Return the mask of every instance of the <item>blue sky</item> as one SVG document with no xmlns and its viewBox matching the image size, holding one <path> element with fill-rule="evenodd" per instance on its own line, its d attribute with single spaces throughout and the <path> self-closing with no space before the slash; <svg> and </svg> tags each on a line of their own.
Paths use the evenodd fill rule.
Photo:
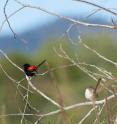
<svg viewBox="0 0 117 124">
<path fill-rule="evenodd" d="M 35 6 L 39 6 L 43 8 L 45 8 L 50 11 L 54 12 L 61 15 L 81 15 L 85 17 L 89 13 L 94 9 L 94 7 L 78 2 L 70 0 L 19 0 L 22 1 L 24 3 L 30 4 Z M 19 12 L 9 20 L 13 29 L 18 33 L 25 32 L 25 31 L 35 27 L 38 25 L 39 26 L 41 26 L 55 19 L 57 19 L 57 17 L 52 16 L 45 13 L 41 11 L 27 8 L 25 9 L 24 9 Z M 109 8 L 117 8 L 117 1 L 115 0 L 88 0 L 94 3 L 96 3 L 102 6 Z M 10 0 L 8 5 L 7 8 L 7 13 L 8 15 L 19 8 L 20 7 L 14 0 Z M 6 0 L 0 0 L 0 26 L 2 22 L 4 20 L 3 7 Z M 6 22 L 5 24 L 2 31 L 0 35 L 11 35 L 11 31 L 10 31 L 8 26 Z M 96 15 L 100 16 L 104 16 L 103 17 L 107 18 L 107 21 L 111 19 L 110 18 L 113 16 L 111 14 L 103 13 L 104 12 L 100 12 Z"/>
</svg>

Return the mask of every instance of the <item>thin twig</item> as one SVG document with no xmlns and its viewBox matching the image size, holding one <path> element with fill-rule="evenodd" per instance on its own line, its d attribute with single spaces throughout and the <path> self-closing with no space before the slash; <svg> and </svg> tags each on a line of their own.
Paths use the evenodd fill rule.
<svg viewBox="0 0 117 124">
<path fill-rule="evenodd" d="M 92 108 L 80 121 L 79 123 L 78 121 L 78 124 L 82 124 L 91 114 L 95 109 L 96 108 Z M 96 105 L 95 107 L 97 107 Z"/>
<path fill-rule="evenodd" d="M 27 83 L 28 87 L 27 89 L 28 89 L 25 96 L 24 96 L 26 100 L 24 101 L 26 101 L 25 104 L 22 116 L 20 123 L 23 124 L 24 116 L 24 115 L 26 111 L 27 105 L 28 107 L 28 102 L 27 102 L 29 98 L 29 83 L 28 85 Z"/>
<path fill-rule="evenodd" d="M 9 15 L 9 16 L 7 16 L 6 9 L 7 5 L 9 1 L 10 0 L 6 0 L 6 2 L 4 6 L 4 11 L 5 19 L 2 23 L 2 24 L 0 28 L 0 32 L 1 32 L 5 22 L 7 21 L 9 27 L 12 32 L 15 39 L 17 38 L 21 41 L 26 44 L 29 42 L 23 38 L 22 38 L 17 34 L 16 33 L 11 26 L 10 21 L 9 23 L 9 18 L 11 17 L 21 10 L 25 8 L 24 6 L 23 6 Z"/>
<path fill-rule="evenodd" d="M 6 12 L 6 8 L 9 1 L 10 0 L 6 0 L 6 2 L 4 6 L 4 14 L 9 27 L 12 32 L 14 36 L 14 38 L 16 38 L 16 34 L 12 28 L 8 19 Z"/>
<path fill-rule="evenodd" d="M 55 105 L 60 108 L 61 106 L 56 102 L 49 97 L 47 96 L 33 85 L 28 76 L 26 76 L 26 78 L 28 82 L 28 83 L 31 87 L 31 88 L 42 96 L 49 101 Z"/>
<path fill-rule="evenodd" d="M 4 51 L 0 49 L 0 53 L 10 62 L 13 66 L 17 68 L 21 71 L 24 72 L 23 69 L 22 69 L 11 60 Z"/>
<path fill-rule="evenodd" d="M 111 124 L 111 115 L 108 103 L 107 96 L 105 99 L 106 106 L 105 104 L 105 107 L 107 115 L 107 120 L 108 124 Z"/>
<path fill-rule="evenodd" d="M 117 66 L 117 62 L 115 62 L 109 59 L 102 55 L 94 49 L 90 47 L 83 42 L 79 36 L 79 43 L 80 43 L 86 48 L 97 55 L 98 57 L 114 65 L 115 65 L 116 68 Z"/>
<path fill-rule="evenodd" d="M 27 75 L 26 78 L 29 84 L 32 88 L 34 90 L 44 97 L 44 98 L 48 100 L 52 103 L 58 107 L 62 107 L 60 105 L 53 100 L 47 96 L 33 85 Z M 24 72 L 23 69 L 22 69 L 18 66 L 12 61 L 11 61 L 7 55 L 0 49 L 0 51 L 11 64 L 16 67 L 23 72 Z"/>
<path fill-rule="evenodd" d="M 103 110 L 106 103 L 103 103 L 102 107 L 98 113 L 98 116 L 100 116 Z M 97 120 L 97 117 L 94 122 L 94 124 L 96 124 Z"/>
<path fill-rule="evenodd" d="M 96 7 L 101 9 L 114 15 L 117 16 L 117 12 L 116 14 L 115 12 L 111 10 L 101 6 L 91 2 L 84 0 L 73 0 L 73 1 L 85 3 Z"/>
<path fill-rule="evenodd" d="M 29 4 L 25 4 L 20 1 L 16 0 L 15 0 L 17 3 L 25 7 L 35 9 L 40 10 L 44 12 L 53 16 L 55 16 L 61 19 L 66 20 L 75 24 L 86 26 L 91 27 L 97 27 L 104 28 L 115 29 L 116 30 L 113 26 L 107 25 L 96 24 L 88 23 L 81 21 L 77 20 L 64 16 L 58 14 L 45 9 L 38 6 L 33 6 Z"/>
<path fill-rule="evenodd" d="M 24 96 L 21 91 L 18 87 L 20 86 L 22 88 L 27 91 L 28 89 L 28 92 L 33 93 L 33 92 L 22 85 L 20 83 L 26 79 L 24 78 L 19 81 L 17 81 L 10 76 L 5 70 L 0 63 L 0 66 L 2 70 L 7 77 L 7 78 L 11 80 L 12 82 L 17 84 L 17 89 L 22 97 L 27 103 L 30 108 L 31 109 L 37 112 L 38 114 L 39 112 L 39 111 L 29 103 L 26 99 L 25 97 L 24 99 Z"/>
<path fill-rule="evenodd" d="M 93 75 L 89 73 L 89 70 L 88 70 L 75 62 L 69 55 L 68 57 L 68 55 L 63 49 L 61 44 L 60 46 L 60 50 L 62 54 L 61 54 L 58 52 L 57 51 L 54 47 L 54 50 L 55 52 L 58 56 L 68 60 L 73 64 L 77 66 L 75 67 L 77 67 L 85 73 L 90 77 L 96 81 L 97 81 L 97 78 L 93 76 Z"/>
<path fill-rule="evenodd" d="M 24 6 L 20 8 L 15 11 L 8 16 L 7 15 L 7 19 L 5 19 L 2 23 L 0 27 L 0 32 L 1 32 L 4 25 L 7 20 L 8 19 L 15 15 L 17 13 L 21 10 L 25 8 Z"/>
<path fill-rule="evenodd" d="M 0 63 L 0 66 L 2 70 L 7 77 L 9 79 L 14 83 L 15 83 L 19 86 L 27 91 L 27 88 L 20 84 L 21 82 L 25 80 L 25 78 L 21 79 L 22 80 L 17 81 L 10 76 L 5 70 Z M 30 90 L 29 92 L 32 93 L 34 93 Z"/>
<path fill-rule="evenodd" d="M 69 110 L 84 106 L 90 106 L 94 103 L 90 102 L 81 102 L 83 103 L 79 103 L 71 105 L 64 107 L 64 110 L 68 111 Z M 27 113 L 23 115 L 28 116 L 38 116 L 36 117 L 40 116 L 39 117 L 43 116 L 44 117 L 53 115 L 58 114 L 61 112 L 61 109 L 59 109 L 48 113 L 42 114 L 29 114 Z M 0 119 L 1 117 L 14 116 L 22 116 L 22 113 L 18 113 L 14 114 L 10 114 L 0 115 Z M 95 101 L 96 106 L 97 105 L 100 105 L 105 103 L 105 99 L 101 99 L 103 100 Z M 107 97 L 107 100 L 111 100 L 111 99 L 115 98 L 115 95 L 111 95 Z M 116 94 L 117 96 L 117 93 Z"/>
</svg>

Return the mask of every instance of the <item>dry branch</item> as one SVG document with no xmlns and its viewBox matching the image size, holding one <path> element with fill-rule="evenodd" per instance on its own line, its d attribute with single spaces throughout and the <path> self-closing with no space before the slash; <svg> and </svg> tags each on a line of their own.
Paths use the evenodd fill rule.
<svg viewBox="0 0 117 124">
<path fill-rule="evenodd" d="M 36 9 L 44 12 L 48 14 L 59 18 L 63 20 L 66 20 L 73 23 L 74 24 L 81 25 L 89 27 L 95 27 L 100 28 L 98 27 L 102 28 L 106 28 L 109 29 L 107 28 L 111 29 L 115 29 L 113 26 L 107 25 L 96 24 L 88 23 L 81 21 L 77 20 L 64 16 L 58 14 L 45 9 L 38 6 L 33 6 L 29 4 L 25 4 L 18 0 L 15 0 L 16 2 L 24 7 L 29 8 Z"/>
<path fill-rule="evenodd" d="M 117 16 L 117 13 L 116 13 L 113 11 L 109 9 L 96 4 L 85 0 L 74 0 L 72 1 L 80 2 L 91 5 L 105 11 L 114 15 Z"/>
</svg>

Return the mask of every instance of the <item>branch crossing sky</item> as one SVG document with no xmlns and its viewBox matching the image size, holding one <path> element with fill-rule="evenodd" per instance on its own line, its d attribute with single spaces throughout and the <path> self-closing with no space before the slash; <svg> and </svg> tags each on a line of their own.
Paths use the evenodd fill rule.
<svg viewBox="0 0 117 124">
<path fill-rule="evenodd" d="M 89 5 L 88 5 L 78 2 L 71 0 L 18 0 L 24 3 L 29 4 L 36 6 L 39 6 L 48 10 L 56 13 L 60 15 L 75 16 L 73 15 L 81 16 L 84 18 L 94 10 L 95 8 Z M 57 19 L 58 18 L 38 10 L 26 8 L 19 12 L 11 18 L 9 20 L 12 27 L 17 33 L 21 33 L 26 31 L 37 26 L 41 26 L 48 23 L 53 20 Z M 88 0 L 91 2 L 96 3 L 102 6 L 109 8 L 114 8 L 114 11 L 117 12 L 117 1 L 115 0 Z M 19 8 L 22 7 L 13 0 L 9 0 L 9 1 L 6 12 L 8 16 L 10 14 Z M 0 27 L 5 18 L 3 12 L 3 8 L 6 0 L 0 0 Z M 108 12 L 99 11 L 95 16 L 104 17 L 107 19 L 107 22 L 111 20 L 111 18 L 117 18 L 113 17 L 113 15 L 106 13 Z M 0 35 L 12 35 L 6 22 L 5 24 Z M 90 18 L 94 18 L 95 17 L 93 16 Z"/>
</svg>

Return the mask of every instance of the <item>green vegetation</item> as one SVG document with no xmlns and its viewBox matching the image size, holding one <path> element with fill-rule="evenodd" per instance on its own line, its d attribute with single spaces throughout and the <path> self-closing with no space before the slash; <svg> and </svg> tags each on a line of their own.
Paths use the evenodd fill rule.
<svg viewBox="0 0 117 124">
<path fill-rule="evenodd" d="M 46 94 L 57 101 L 58 102 L 60 102 L 60 95 L 57 90 L 56 85 L 59 87 L 60 93 L 61 91 L 63 101 L 66 106 L 85 101 L 84 94 L 85 88 L 90 85 L 95 86 L 96 82 L 78 68 L 76 66 L 72 66 L 70 67 L 64 68 L 60 68 L 56 69 L 53 73 L 55 78 L 53 82 L 53 80 L 50 73 L 46 74 L 42 76 L 33 77 L 32 81 L 37 88 L 38 88 Z M 116 76 L 117 74 L 116 68 L 111 64 L 110 64 L 99 58 L 93 53 L 92 53 L 81 45 L 75 46 L 72 44 L 66 39 L 62 41 L 57 42 L 49 41 L 44 44 L 43 44 L 42 48 L 36 51 L 32 56 L 30 55 L 24 55 L 24 53 L 12 53 L 8 55 L 11 59 L 14 62 L 20 67 L 22 68 L 22 65 L 27 62 L 30 62 L 30 64 L 37 64 L 43 60 L 43 59 L 47 59 L 48 62 L 50 66 L 50 68 L 61 67 L 59 66 L 71 64 L 69 61 L 59 57 L 53 50 L 53 46 L 57 49 L 59 49 L 59 44 L 62 43 L 63 47 L 67 54 L 75 60 L 76 60 L 75 56 L 76 52 L 78 57 L 81 62 L 85 62 L 90 64 L 94 64 L 101 67 L 105 68 Z M 15 84 L 7 78 L 1 69 L 0 70 L 0 113 L 3 114 L 14 113 L 18 113 L 23 110 L 25 103 L 25 102 L 22 98 L 17 90 L 17 85 Z M 91 48 L 93 48 L 103 55 L 112 60 L 116 62 L 117 60 L 117 55 L 116 57 L 117 49 L 117 43 L 113 41 L 111 37 L 106 36 L 102 35 L 102 36 L 86 37 L 83 39 L 87 45 L 88 44 Z M 55 107 L 49 102 L 43 98 L 35 92 L 33 94 L 29 93 L 29 99 L 30 103 L 38 109 L 40 110 L 40 113 L 46 113 L 58 109 Z M 86 113 L 90 110 L 92 106 L 88 106 L 86 107 L 82 107 L 67 111 L 66 112 L 67 119 L 69 119 L 71 123 L 71 124 L 75 124 L 82 119 Z M 16 80 L 21 80 L 24 76 L 24 74 L 14 67 L 3 57 L 0 61 L 3 66 L 3 67 L 10 76 Z M 56 114 L 58 115 L 54 115 L 46 117 L 41 120 L 41 124 L 63 124 L 64 122 L 64 117 L 60 114 Z M 7 117 L 2 117 L 0 120 L 0 124 L 20 124 L 21 117 L 9 116 Z M 30 123 L 36 121 L 37 117 L 33 116 L 28 116 L 27 118 L 26 116 L 27 124 L 32 124 Z M 90 119 L 90 124 L 92 124 L 94 120 L 95 114 L 93 114 L 85 121 L 86 124 L 88 123 Z M 113 115 L 116 111 L 117 113 L 116 106 L 113 106 L 111 109 L 111 114 Z M 36 113 L 32 110 L 30 110 L 27 107 L 26 112 L 29 113 Z M 115 100 L 111 100 L 113 101 L 109 102 L 109 106 L 112 106 Z M 102 115 L 103 119 L 107 119 L 106 114 L 105 116 L 104 111 Z M 20 89 L 22 92 L 24 96 L 26 92 L 26 91 L 21 88 Z M 22 85 L 26 86 L 27 82 L 23 80 Z M 92 71 L 96 72 L 96 70 L 91 68 L 87 68 Z"/>
</svg>

